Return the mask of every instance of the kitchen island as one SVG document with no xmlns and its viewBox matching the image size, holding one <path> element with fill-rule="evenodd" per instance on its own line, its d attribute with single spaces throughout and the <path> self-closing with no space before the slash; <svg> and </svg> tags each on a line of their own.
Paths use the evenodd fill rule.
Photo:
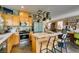
<svg viewBox="0 0 79 59">
<path fill-rule="evenodd" d="M 19 36 L 17 32 L 14 33 L 12 32 L 8 33 L 2 34 L 0 36 L 0 44 L 4 44 L 2 43 L 6 42 L 6 52 L 9 53 L 11 52 L 13 46 L 19 44 Z"/>
<path fill-rule="evenodd" d="M 53 37 L 51 38 L 56 40 L 57 38 L 58 40 L 58 35 L 63 34 L 59 32 L 57 33 L 50 33 L 52 34 L 46 33 L 32 33 L 30 34 L 30 38 L 32 42 L 32 52 L 35 53 L 40 53 L 40 42 L 41 42 L 45 41 L 49 39 L 49 37 Z M 45 48 L 47 46 L 45 45 L 42 47 Z M 50 46 L 51 46 L 51 45 L 50 44 Z"/>
</svg>

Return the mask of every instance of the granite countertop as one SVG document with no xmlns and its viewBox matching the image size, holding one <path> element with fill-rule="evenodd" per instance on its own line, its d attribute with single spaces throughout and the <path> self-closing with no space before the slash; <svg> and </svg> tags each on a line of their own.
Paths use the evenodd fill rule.
<svg viewBox="0 0 79 59">
<path fill-rule="evenodd" d="M 32 34 L 37 38 L 39 39 L 42 38 L 52 36 L 56 36 L 62 34 L 61 32 L 56 32 L 58 33 L 36 33 Z"/>
<path fill-rule="evenodd" d="M 1 44 L 9 38 L 12 34 L 16 33 L 16 28 L 12 28 L 14 29 L 11 29 L 11 32 L 2 34 L 0 34 L 0 44 Z"/>
<path fill-rule="evenodd" d="M 1 44 L 9 38 L 13 33 L 8 33 L 0 35 L 0 44 Z"/>
<path fill-rule="evenodd" d="M 53 36 L 61 35 L 62 33 L 63 32 L 58 32 L 48 33 L 44 32 L 46 33 L 36 33 L 32 34 L 35 35 L 33 36 L 39 39 L 42 38 L 46 37 Z M 73 32 L 79 33 L 79 29 L 77 29 L 73 31 L 69 31 L 66 33 L 75 33 Z"/>
</svg>

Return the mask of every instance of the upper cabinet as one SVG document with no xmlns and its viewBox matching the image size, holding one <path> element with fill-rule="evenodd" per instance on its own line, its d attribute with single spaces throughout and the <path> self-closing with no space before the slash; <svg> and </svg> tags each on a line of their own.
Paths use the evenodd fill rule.
<svg viewBox="0 0 79 59">
<path fill-rule="evenodd" d="M 15 15 L 13 15 L 13 26 L 19 26 L 20 24 L 20 20 L 19 16 Z"/>
<path fill-rule="evenodd" d="M 20 22 L 19 20 L 19 16 L 15 15 L 7 14 L 3 14 L 2 17 L 3 17 L 5 26 L 19 26 Z"/>
<path fill-rule="evenodd" d="M 13 25 L 12 21 L 13 23 L 12 16 L 11 14 L 3 14 L 2 16 L 4 20 L 4 25 L 7 26 L 12 26 Z"/>
<path fill-rule="evenodd" d="M 21 22 L 22 23 L 26 23 L 28 26 L 32 26 L 32 17 L 30 16 L 28 12 L 24 11 L 19 11 L 19 15 L 15 15 L 7 13 L 8 14 L 4 13 L 3 12 L 2 16 L 4 20 L 4 25 L 7 26 L 19 26 Z"/>
<path fill-rule="evenodd" d="M 30 15 L 28 18 L 29 25 L 32 26 L 32 19 L 33 19 Z"/>
<path fill-rule="evenodd" d="M 27 25 L 32 26 L 32 18 L 29 14 L 28 12 L 24 11 L 20 11 L 19 13 L 20 19 L 21 24 L 22 23 L 26 23 Z"/>
<path fill-rule="evenodd" d="M 20 20 L 21 23 L 28 22 L 28 13 L 24 11 L 21 11 L 19 12 Z"/>
</svg>

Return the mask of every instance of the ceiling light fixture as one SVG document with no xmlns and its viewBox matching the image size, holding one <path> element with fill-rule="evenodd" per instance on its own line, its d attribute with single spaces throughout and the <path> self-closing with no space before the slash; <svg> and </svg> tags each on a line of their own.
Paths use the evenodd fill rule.
<svg viewBox="0 0 79 59">
<path fill-rule="evenodd" d="M 21 6 L 22 9 L 24 9 L 24 6 Z"/>
</svg>

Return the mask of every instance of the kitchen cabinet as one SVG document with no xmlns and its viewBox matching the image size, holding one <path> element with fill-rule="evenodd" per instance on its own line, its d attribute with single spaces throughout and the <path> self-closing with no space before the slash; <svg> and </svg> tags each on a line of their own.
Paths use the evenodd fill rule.
<svg viewBox="0 0 79 59">
<path fill-rule="evenodd" d="M 5 26 L 19 26 L 20 22 L 20 20 L 19 16 L 15 15 L 7 14 L 3 14 L 2 17 L 3 17 Z"/>
<path fill-rule="evenodd" d="M 30 38 L 31 36 L 30 40 L 32 41 L 32 52 L 35 53 L 40 53 L 40 45 L 42 41 L 42 49 L 46 48 L 46 46 L 50 36 L 51 36 L 52 39 L 51 39 L 52 44 L 49 45 L 49 49 L 52 49 L 52 46 L 53 42 L 52 42 L 55 38 L 56 41 L 58 39 L 58 35 L 61 33 L 56 33 L 53 35 L 50 34 L 50 35 L 46 33 L 29 33 L 31 34 Z M 57 44 L 57 43 L 58 42 L 54 43 Z M 45 52 L 45 51 L 44 50 L 44 52 Z"/>
<path fill-rule="evenodd" d="M 32 36 L 32 52 L 35 53 L 36 51 L 36 41 L 34 36 Z"/>
<path fill-rule="evenodd" d="M 10 53 L 12 49 L 12 48 L 14 45 L 18 45 L 19 43 L 19 37 L 18 33 L 15 33 L 13 34 L 8 38 L 7 43 L 7 53 Z"/>
<path fill-rule="evenodd" d="M 8 38 L 7 43 L 7 53 L 10 53 L 14 43 L 13 39 L 13 35 L 12 35 Z"/>
<path fill-rule="evenodd" d="M 32 26 L 32 17 L 30 17 L 32 16 L 28 17 L 28 21 L 30 26 Z"/>
<path fill-rule="evenodd" d="M 16 33 L 13 35 L 14 45 L 18 45 L 20 43 L 20 39 L 18 31 L 17 33 Z"/>
<path fill-rule="evenodd" d="M 28 22 L 28 13 L 25 11 L 21 11 L 19 12 L 20 20 L 21 23 Z"/>
<path fill-rule="evenodd" d="M 24 11 L 20 11 L 19 13 L 20 19 L 21 24 L 22 23 L 26 23 L 27 25 L 32 26 L 32 18 L 29 14 L 28 12 Z"/>
<path fill-rule="evenodd" d="M 29 38 L 31 42 L 32 48 L 32 52 L 35 53 L 36 51 L 36 42 L 35 37 L 34 37 L 32 32 L 30 32 L 29 37 Z"/>
<path fill-rule="evenodd" d="M 13 26 L 19 26 L 20 22 L 20 20 L 19 16 L 13 15 Z"/>
<path fill-rule="evenodd" d="M 12 26 L 13 25 L 13 21 L 12 16 L 11 14 L 2 14 L 2 16 L 4 20 L 4 25 L 7 26 Z"/>
<path fill-rule="evenodd" d="M 20 25 L 20 21 L 22 23 L 25 23 L 29 25 L 30 26 L 32 26 L 32 17 L 30 17 L 28 13 L 24 11 L 22 11 L 18 14 L 20 15 L 16 15 L 6 14 L 2 14 L 2 16 L 4 20 L 4 25 L 7 26 L 19 26 Z M 0 15 L 1 15 L 1 14 L 0 13 Z"/>
</svg>

